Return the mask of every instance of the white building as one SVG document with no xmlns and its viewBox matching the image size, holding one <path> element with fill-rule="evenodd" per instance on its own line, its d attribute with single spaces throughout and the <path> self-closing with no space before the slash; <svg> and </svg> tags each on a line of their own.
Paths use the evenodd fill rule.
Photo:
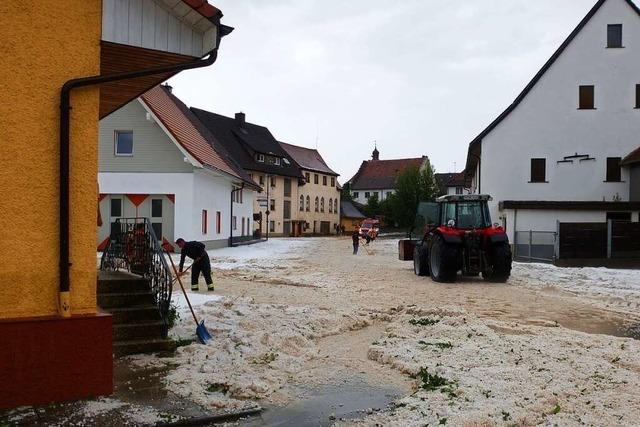
<svg viewBox="0 0 640 427">
<path fill-rule="evenodd" d="M 409 167 L 416 167 L 422 170 L 427 165 L 429 161 L 427 157 L 385 160 L 380 160 L 379 156 L 379 152 L 376 147 L 372 153 L 372 159 L 363 161 L 358 171 L 348 182 L 352 198 L 355 202 L 366 205 L 370 197 L 378 197 L 379 201 L 386 200 L 395 190 L 395 185 L 397 176 Z"/>
<path fill-rule="evenodd" d="M 466 187 L 465 171 L 461 172 L 447 173 L 437 173 L 434 175 L 441 193 L 443 195 L 457 195 L 470 194 L 470 189 Z"/>
<path fill-rule="evenodd" d="M 251 239 L 253 226 L 253 204 L 256 192 L 260 189 L 217 142 L 206 131 L 187 107 L 172 94 L 169 87 L 159 85 L 100 121 L 99 169 L 100 211 L 103 224 L 98 231 L 99 248 L 104 247 L 108 241 L 111 225 L 117 218 L 138 217 L 149 217 L 158 239 L 171 244 L 178 238 L 202 241 L 209 248 L 228 246 L 232 235 L 234 240 Z"/>
<path fill-rule="evenodd" d="M 640 145 L 640 11 L 631 0 L 600 0 L 508 108 L 470 143 L 465 174 L 473 192 L 493 195 L 490 207 L 493 221 L 504 225 L 513 243 L 514 231 L 556 231 L 558 222 L 605 222 L 608 218 L 638 221 L 639 202 L 629 196 L 637 193 L 640 182 L 630 184 L 630 170 L 634 166 L 626 161 L 623 166 L 620 161 Z"/>
</svg>

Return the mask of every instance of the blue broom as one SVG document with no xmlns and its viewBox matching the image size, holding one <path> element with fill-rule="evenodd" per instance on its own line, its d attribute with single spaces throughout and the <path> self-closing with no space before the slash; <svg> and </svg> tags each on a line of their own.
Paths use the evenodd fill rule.
<svg viewBox="0 0 640 427">
<path fill-rule="evenodd" d="M 196 316 L 181 280 L 181 274 L 177 270 L 172 258 L 169 252 L 164 248 L 168 255 L 177 280 L 182 290 L 194 320 L 197 326 L 196 329 L 196 334 L 200 343 L 205 344 L 209 341 L 212 337 L 207 329 L 204 324 L 204 319 L 200 323 Z M 194 261 L 197 262 L 198 260 Z"/>
</svg>

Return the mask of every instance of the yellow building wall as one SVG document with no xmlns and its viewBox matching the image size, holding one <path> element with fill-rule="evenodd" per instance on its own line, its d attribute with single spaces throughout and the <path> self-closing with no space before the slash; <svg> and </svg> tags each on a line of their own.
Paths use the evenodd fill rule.
<svg viewBox="0 0 640 427">
<path fill-rule="evenodd" d="M 68 79 L 100 74 L 101 0 L 1 0 L 0 5 L 0 91 L 2 97 L 0 104 L 0 248 L 0 318 L 57 315 L 59 264 L 59 100 L 60 88 Z M 71 314 L 92 313 L 96 312 L 96 216 L 97 148 L 99 93 L 97 87 L 74 89 L 71 98 L 71 241 Z"/>
<path fill-rule="evenodd" d="M 310 181 L 304 185 L 299 187 L 299 194 L 296 199 L 295 204 L 298 219 L 304 220 L 309 224 L 309 228 L 304 230 L 304 234 L 310 235 L 314 233 L 314 222 L 316 225 L 315 233 L 321 233 L 321 222 L 330 222 L 330 234 L 336 234 L 335 225 L 339 224 L 340 220 L 339 216 L 340 192 L 335 185 L 331 187 L 331 176 L 312 171 L 303 170 L 303 174 L 310 173 Z M 317 196 L 320 200 L 324 197 L 324 211 L 315 212 L 315 199 Z M 299 209 L 300 204 L 299 197 L 301 194 L 304 198 L 305 202 L 305 209 L 301 212 Z M 336 209 L 329 211 L 329 200 L 335 200 Z M 311 206 L 309 211 L 306 211 L 306 196 L 310 197 Z M 327 177 L 327 185 L 323 185 L 323 176 Z M 315 184 L 314 175 L 318 174 L 318 184 Z M 338 183 L 336 177 L 334 183 Z"/>
</svg>

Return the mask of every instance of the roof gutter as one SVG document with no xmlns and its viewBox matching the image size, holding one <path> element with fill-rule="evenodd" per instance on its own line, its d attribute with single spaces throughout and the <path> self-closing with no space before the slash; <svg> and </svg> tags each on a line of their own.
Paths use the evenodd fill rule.
<svg viewBox="0 0 640 427">
<path fill-rule="evenodd" d="M 58 303 L 59 314 L 63 317 L 70 317 L 71 313 L 70 306 L 70 268 L 71 264 L 69 252 L 70 230 L 70 215 L 69 211 L 70 201 L 70 114 L 71 110 L 70 99 L 71 91 L 77 88 L 148 76 L 175 72 L 204 67 L 211 65 L 216 61 L 221 38 L 230 32 L 230 28 L 219 24 L 216 34 L 216 47 L 209 54 L 207 58 L 174 65 L 157 67 L 134 71 L 105 75 L 101 75 L 78 78 L 67 81 L 62 87 L 60 95 L 60 154 L 59 165 L 60 187 L 59 226 L 59 299 Z"/>
</svg>

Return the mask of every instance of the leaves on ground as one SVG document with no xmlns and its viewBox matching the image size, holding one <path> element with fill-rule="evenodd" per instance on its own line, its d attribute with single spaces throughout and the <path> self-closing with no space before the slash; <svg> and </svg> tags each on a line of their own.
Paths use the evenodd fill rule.
<svg viewBox="0 0 640 427">
<path fill-rule="evenodd" d="M 441 320 L 437 319 L 433 319 L 426 317 L 422 318 L 418 318 L 418 319 L 414 318 L 409 320 L 410 325 L 415 325 L 428 326 L 437 324 Z"/>
</svg>

